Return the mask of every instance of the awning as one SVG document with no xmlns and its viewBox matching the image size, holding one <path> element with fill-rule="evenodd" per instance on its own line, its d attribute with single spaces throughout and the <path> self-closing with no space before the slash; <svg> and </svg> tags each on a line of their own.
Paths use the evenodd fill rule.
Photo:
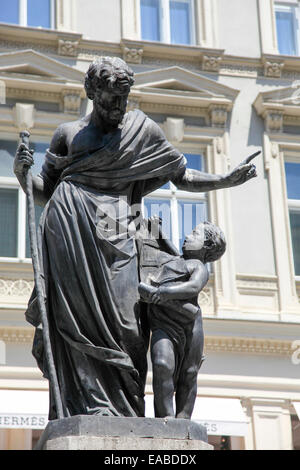
<svg viewBox="0 0 300 470">
<path fill-rule="evenodd" d="M 243 410 L 239 399 L 215 398 L 197 397 L 192 417 L 192 420 L 198 422 L 206 427 L 208 435 L 241 436 L 245 436 L 248 432 L 248 426 L 249 420 Z M 146 405 L 146 417 L 154 417 L 153 399 L 153 395 L 146 395 L 145 399 Z"/>
<path fill-rule="evenodd" d="M 299 419 L 300 419 L 300 402 L 294 402 L 292 403 L 295 409 Z"/>
<path fill-rule="evenodd" d="M 194 409 L 192 416 L 192 420 L 196 421 L 206 426 L 209 435 L 240 436 L 247 436 L 249 420 L 244 412 L 239 399 L 217 398 L 197 397 Z"/>
<path fill-rule="evenodd" d="M 48 421 L 49 395 L 48 391 L 6 390 L 0 390 L 0 428 L 44 429 Z"/>
</svg>

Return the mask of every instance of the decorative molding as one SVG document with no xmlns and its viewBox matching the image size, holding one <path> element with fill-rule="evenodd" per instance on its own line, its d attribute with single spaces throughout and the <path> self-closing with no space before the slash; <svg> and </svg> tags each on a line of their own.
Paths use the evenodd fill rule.
<svg viewBox="0 0 300 470">
<path fill-rule="evenodd" d="M 277 313 L 279 312 L 279 303 L 278 299 L 279 295 L 278 288 L 278 278 L 275 276 L 267 276 L 247 275 L 237 274 L 236 279 L 236 285 L 239 296 L 238 301 L 238 305 L 240 310 L 245 313 L 251 313 L 257 315 L 265 315 Z"/>
<path fill-rule="evenodd" d="M 34 286 L 34 282 L 32 281 L 21 279 L 0 279 L 0 293 L 1 299 L 4 297 L 20 297 L 24 298 L 30 295 L 32 291 Z"/>
<path fill-rule="evenodd" d="M 0 53 L 0 80 L 6 85 L 6 96 L 17 101 L 28 100 L 32 102 L 56 103 L 57 107 L 50 112 L 34 110 L 34 127 L 31 128 L 33 132 L 40 128 L 45 132 L 50 132 L 52 128 L 58 126 L 60 120 L 68 114 L 71 120 L 73 115 L 78 116 L 81 110 L 81 104 L 86 95 L 83 87 L 84 73 L 51 58 L 45 55 L 32 50 L 27 50 L 23 51 L 17 51 L 10 53 Z M 11 106 L 2 106 L 0 120 L 2 125 L 18 127 L 15 113 L 11 113 Z M 61 112 L 61 119 L 56 117 Z M 56 123 L 52 121 L 56 118 Z"/>
<path fill-rule="evenodd" d="M 266 111 L 263 115 L 263 116 L 265 120 L 265 125 L 267 132 L 274 132 L 281 133 L 283 129 L 283 112 L 277 111 L 278 112 L 273 112 L 270 110 L 266 110 Z"/>
<path fill-rule="evenodd" d="M 222 60 L 222 56 L 218 55 L 219 56 L 209 55 L 204 55 L 202 61 L 202 70 L 205 71 L 212 72 L 216 72 L 218 73 L 220 69 Z"/>
<path fill-rule="evenodd" d="M 176 66 L 172 66 L 164 69 L 158 69 L 135 74 L 135 83 L 131 90 L 130 97 L 131 100 L 139 100 L 141 109 L 151 112 L 159 112 L 170 115 L 175 113 L 181 115 L 200 116 L 205 118 L 208 126 L 211 120 L 213 127 L 224 127 L 227 119 L 227 112 L 231 110 L 235 99 L 239 91 L 220 84 L 201 75 Z"/>
<path fill-rule="evenodd" d="M 277 78 L 281 78 L 282 72 L 284 66 L 284 62 L 265 61 L 264 66 L 264 75 L 267 77 Z"/>
<path fill-rule="evenodd" d="M 257 96 L 253 104 L 256 111 L 265 121 L 265 127 L 267 132 L 274 132 L 281 133 L 284 129 L 283 125 L 285 121 L 292 125 L 299 125 L 300 112 L 300 108 L 299 104 L 300 100 L 300 82 L 295 82 L 292 86 L 286 87 L 280 87 L 270 91 L 264 92 L 260 92 Z"/>
<path fill-rule="evenodd" d="M 223 336 L 205 336 L 205 352 L 239 353 L 269 355 L 291 357 L 293 352 L 292 345 L 292 341 L 267 338 L 230 337 Z"/>
<path fill-rule="evenodd" d="M 65 113 L 74 114 L 80 115 L 81 103 L 81 97 L 82 93 L 81 90 L 74 90 L 70 89 L 70 90 L 66 89 L 68 90 L 63 90 L 62 94 L 64 106 L 63 107 Z"/>
<path fill-rule="evenodd" d="M 127 63 L 138 64 L 142 64 L 143 50 L 142 48 L 129 48 L 125 46 L 122 47 L 123 53 L 123 58 Z"/>
<path fill-rule="evenodd" d="M 213 295 L 212 288 L 206 288 L 201 291 L 198 297 L 198 300 L 200 307 L 205 309 L 207 307 L 213 307 Z"/>
<path fill-rule="evenodd" d="M 277 291 L 278 287 L 278 281 L 276 276 L 272 276 L 266 277 L 264 276 L 237 274 L 236 279 L 237 287 L 241 289 L 267 290 Z"/>
<path fill-rule="evenodd" d="M 9 98 L 13 98 L 18 99 L 18 98 L 31 100 L 35 101 L 50 102 L 60 102 L 60 93 L 51 92 L 42 90 L 30 89 L 18 88 L 6 87 L 6 96 Z"/>
<path fill-rule="evenodd" d="M 58 54 L 64 56 L 68 56 L 75 57 L 78 55 L 78 51 L 79 41 L 77 40 L 73 41 L 66 39 L 58 39 Z"/>
<path fill-rule="evenodd" d="M 160 65 L 166 67 L 174 64 L 196 71 L 201 70 L 211 72 L 217 72 L 223 75 L 243 76 L 247 77 L 262 76 L 295 80 L 300 79 L 300 65 L 298 56 L 287 56 L 279 55 L 277 50 L 276 37 L 270 37 L 269 45 L 263 47 L 263 55 L 259 58 L 239 57 L 225 54 L 223 49 L 215 48 L 217 40 L 207 40 L 206 36 L 201 39 L 200 45 L 190 46 L 167 44 L 163 43 L 139 40 L 137 24 L 133 24 L 133 29 L 129 35 L 130 39 L 122 39 L 120 43 L 114 43 L 107 41 L 97 41 L 83 38 L 81 34 L 70 31 L 71 25 L 66 28 L 65 21 L 61 12 L 58 27 L 54 30 L 47 30 L 16 25 L 8 25 L 2 24 L 0 30 L 0 49 L 13 52 L 28 49 L 32 49 L 43 54 L 57 55 L 58 59 L 62 56 L 75 57 L 84 61 L 91 61 L 95 57 L 102 55 L 122 56 L 125 48 L 129 50 L 128 54 L 132 55 L 132 63 L 140 63 L 140 54 L 142 50 L 142 61 L 146 64 Z M 273 0 L 259 0 L 263 8 Z M 212 0 L 206 0 L 208 4 L 207 14 L 212 15 L 209 11 Z M 266 19 L 264 16 L 264 30 L 269 32 L 272 30 L 265 27 Z M 135 4 L 138 0 L 123 0 Z M 202 28 L 201 34 L 205 36 L 207 32 Z M 73 0 L 65 0 L 66 5 Z M 134 6 L 132 11 L 139 10 Z M 128 12 L 132 16 L 132 12 L 125 8 Z M 269 22 L 274 26 L 273 21 Z M 196 0 L 202 4 L 201 0 Z M 60 5 L 64 4 L 61 0 Z"/>
<path fill-rule="evenodd" d="M 139 102 L 139 108 L 147 114 L 154 113 L 167 115 L 186 116 L 199 118 L 199 126 L 209 126 L 211 121 L 209 113 L 207 109 L 200 107 L 196 107 L 179 105 L 158 103 L 144 102 L 142 101 L 142 97 L 138 100 L 133 100 L 129 99 L 129 106 L 131 102 Z"/>
<path fill-rule="evenodd" d="M 211 105 L 210 107 L 209 105 L 209 109 L 211 121 L 212 128 L 213 127 L 225 128 L 226 127 L 228 112 L 228 108 L 226 107 L 215 105 Z"/>
<path fill-rule="evenodd" d="M 140 100 L 137 98 L 134 99 L 134 98 L 129 97 L 127 105 L 127 111 L 133 110 L 135 109 L 139 109 L 140 107 Z"/>
<path fill-rule="evenodd" d="M 79 82 L 83 83 L 85 73 L 70 66 L 64 64 L 60 61 L 52 58 L 42 53 L 29 49 L 28 47 L 24 50 L 16 50 L 9 52 L 4 52 L 0 53 L 0 67 L 1 73 L 5 72 L 7 75 L 15 73 L 22 74 L 17 76 L 20 80 L 20 77 L 32 79 L 32 75 L 39 79 L 39 82 L 47 81 L 62 81 Z"/>
<path fill-rule="evenodd" d="M 0 326 L 0 340 L 4 341 L 4 343 L 25 343 L 32 344 L 34 336 L 34 328 L 32 327 L 6 327 Z"/>
</svg>

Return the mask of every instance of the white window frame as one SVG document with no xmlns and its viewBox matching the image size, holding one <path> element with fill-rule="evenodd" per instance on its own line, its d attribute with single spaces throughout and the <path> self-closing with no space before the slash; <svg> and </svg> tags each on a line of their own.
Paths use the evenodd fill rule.
<svg viewBox="0 0 300 470">
<path fill-rule="evenodd" d="M 19 0 L 19 25 L 27 27 L 27 13 L 28 9 L 27 0 Z M 55 29 L 55 0 L 50 0 L 50 29 Z"/>
<path fill-rule="evenodd" d="M 300 199 L 288 199 L 288 197 L 287 196 L 287 200 L 288 212 L 290 216 L 290 211 L 299 212 L 300 214 Z M 300 158 L 288 156 L 285 159 L 285 163 L 296 163 L 300 165 Z M 291 230 L 290 232 L 291 245 L 293 249 L 293 242 Z M 296 281 L 300 281 L 300 275 L 295 275 L 295 277 Z M 295 262 L 294 265 L 295 267 Z"/>
<path fill-rule="evenodd" d="M 159 23 L 160 37 L 160 42 L 164 43 L 171 44 L 171 35 L 170 12 L 170 0 L 160 0 L 160 19 Z M 195 0 L 177 0 L 183 3 L 187 3 L 191 5 L 189 23 L 190 21 L 190 28 L 191 38 L 190 36 L 191 41 L 188 45 L 195 45 L 196 34 L 195 33 Z M 140 36 L 142 40 L 141 24 L 140 22 Z"/>
<path fill-rule="evenodd" d="M 202 47 L 219 48 L 218 27 L 217 0 L 193 0 L 193 25 L 194 43 L 191 45 L 199 45 Z M 141 40 L 141 23 L 140 0 L 121 0 L 122 14 L 122 35 L 123 39 L 139 41 Z"/>
<path fill-rule="evenodd" d="M 298 1 L 284 1 L 280 0 L 282 1 L 275 1 L 274 6 L 274 13 L 275 15 L 277 11 L 280 12 L 288 12 L 293 14 L 294 31 L 295 51 L 295 56 L 299 56 L 300 36 L 300 32 L 299 28 L 300 24 L 300 6 Z M 278 42 L 277 40 L 277 48 L 279 54 Z"/>
<path fill-rule="evenodd" d="M 142 212 L 144 217 L 144 199 L 154 199 L 165 200 L 170 202 L 171 239 L 176 248 L 180 250 L 179 243 L 179 230 L 178 207 L 178 201 L 194 202 L 205 203 L 205 208 L 206 216 L 208 216 L 208 201 L 206 193 L 196 193 L 179 190 L 171 181 L 170 184 L 170 189 L 165 189 L 159 188 L 143 198 L 142 207 Z M 200 149 L 183 147 L 179 147 L 179 149 L 182 153 L 198 155 L 202 158 L 202 162 L 203 166 L 201 171 L 206 172 L 206 165 L 205 148 Z M 149 218 L 152 214 L 148 214 Z"/>
<path fill-rule="evenodd" d="M 26 217 L 27 211 L 27 206 L 26 195 L 20 185 L 16 177 L 4 177 L 0 175 L 0 188 L 7 189 L 14 189 L 18 190 L 18 226 L 17 249 L 17 257 L 0 257 L 0 262 L 20 262 L 31 263 L 31 258 L 26 258 L 26 227 L 27 221 Z M 0 140 L 10 140 L 16 142 L 16 147 L 17 149 L 18 138 L 15 134 L 11 133 L 7 133 L 0 131 Z M 42 142 L 48 143 L 49 139 L 47 136 L 39 135 L 35 135 L 31 137 L 31 142 L 41 143 Z"/>
<path fill-rule="evenodd" d="M 298 135 L 284 133 L 264 132 L 264 159 L 265 169 L 268 174 L 272 223 L 274 239 L 274 250 L 278 288 L 278 304 L 280 320 L 288 322 L 299 321 L 299 303 L 296 285 L 297 280 L 295 274 L 292 241 L 290 226 L 289 207 L 287 193 L 285 169 L 284 164 L 288 161 L 294 161 L 295 157 L 299 162 L 300 146 L 300 139 Z"/>
</svg>

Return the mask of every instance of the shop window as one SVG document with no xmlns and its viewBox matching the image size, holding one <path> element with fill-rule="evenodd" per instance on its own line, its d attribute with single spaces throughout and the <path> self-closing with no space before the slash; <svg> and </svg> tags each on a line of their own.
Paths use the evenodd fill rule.
<svg viewBox="0 0 300 470">
<path fill-rule="evenodd" d="M 214 450 L 231 450 L 231 437 L 229 436 L 223 436 L 213 435 L 209 435 L 208 438 L 208 443 L 214 447 Z"/>
<path fill-rule="evenodd" d="M 185 44 L 187 45 L 195 43 L 194 0 L 141 0 L 140 4 L 141 18 L 141 35 L 143 40 L 158 41 L 175 44 Z"/>
<path fill-rule="evenodd" d="M 285 162 L 285 170 L 288 202 L 291 234 L 293 250 L 294 264 L 295 272 L 296 276 L 300 276 L 300 208 L 300 162 Z"/>
<path fill-rule="evenodd" d="M 179 250 L 181 250 L 182 244 L 186 235 L 190 233 L 198 224 L 207 218 L 207 210 L 206 197 L 204 193 L 191 193 L 178 190 L 173 183 L 169 183 L 158 190 L 155 191 L 144 199 L 144 217 L 149 217 L 156 215 L 162 218 L 163 223 L 162 228 L 165 236 L 170 239 Z M 193 169 L 203 171 L 203 156 L 195 154 L 185 154 L 187 161 L 187 167 Z"/>
<path fill-rule="evenodd" d="M 275 3 L 275 15 L 276 21 L 277 41 L 278 53 L 285 55 L 298 55 L 298 34 L 299 12 L 299 5 L 290 5 L 286 3 L 282 2 L 283 3 Z"/>
<path fill-rule="evenodd" d="M 35 429 L 33 429 L 32 432 L 32 447 L 33 451 L 34 449 L 37 444 L 43 433 L 43 430 Z"/>
<path fill-rule="evenodd" d="M 55 15 L 54 11 L 55 5 L 55 0 L 0 0 L 0 22 L 15 24 L 19 24 L 22 26 L 26 26 L 44 28 L 55 28 Z"/>
</svg>

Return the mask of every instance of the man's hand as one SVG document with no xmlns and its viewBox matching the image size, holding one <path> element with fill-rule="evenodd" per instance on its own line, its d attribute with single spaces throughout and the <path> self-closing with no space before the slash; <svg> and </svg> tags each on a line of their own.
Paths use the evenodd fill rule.
<svg viewBox="0 0 300 470">
<path fill-rule="evenodd" d="M 248 157 L 229 173 L 230 174 L 225 175 L 224 179 L 228 185 L 227 187 L 237 186 L 244 183 L 250 179 L 257 176 L 256 170 L 256 166 L 254 164 L 250 163 L 257 155 L 261 153 L 261 150 Z"/>
<path fill-rule="evenodd" d="M 18 146 L 14 162 L 14 172 L 16 176 L 21 175 L 25 175 L 29 169 L 33 164 L 34 163 L 33 156 L 34 151 L 29 149 L 26 144 L 22 143 Z"/>
</svg>

